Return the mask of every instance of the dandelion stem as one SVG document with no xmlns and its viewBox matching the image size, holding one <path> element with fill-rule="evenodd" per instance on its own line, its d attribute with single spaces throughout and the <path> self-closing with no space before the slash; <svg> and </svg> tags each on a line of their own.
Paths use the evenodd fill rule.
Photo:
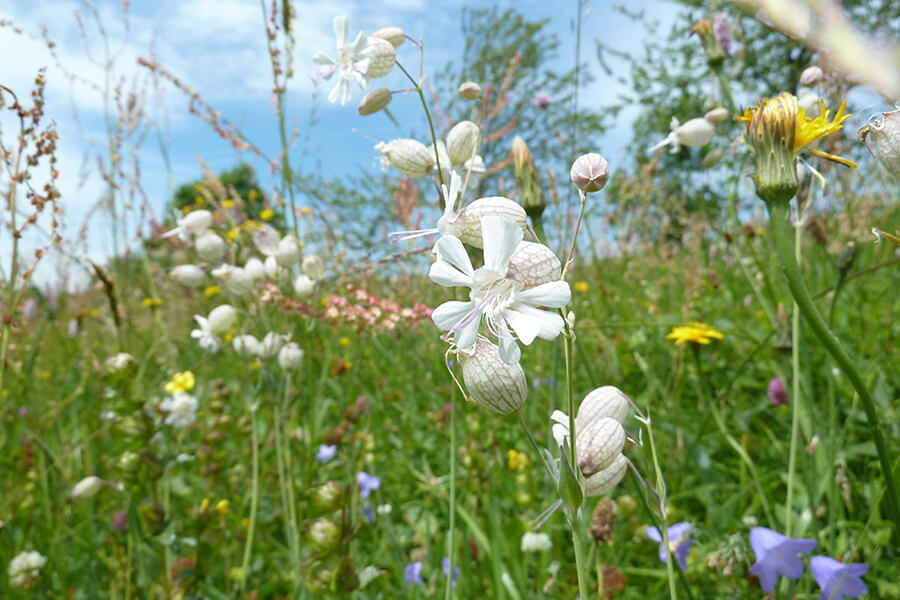
<svg viewBox="0 0 900 600">
<path fill-rule="evenodd" d="M 788 474 L 786 499 L 785 504 L 785 537 L 791 537 L 794 479 L 796 468 L 797 441 L 799 430 L 800 401 L 800 366 L 799 362 L 800 332 L 800 313 L 796 300 L 793 305 L 792 324 L 792 396 L 789 404 L 792 416 L 791 423 L 791 435 L 789 449 Z M 802 236 L 799 230 L 794 230 L 794 254 L 797 261 L 801 261 L 802 243 Z"/>
<path fill-rule="evenodd" d="M 885 483 L 889 515 L 894 524 L 893 532 L 895 545 L 900 545 L 900 509 L 888 449 L 885 442 L 874 401 L 855 363 L 828 327 L 812 300 L 790 244 L 789 201 L 776 200 L 767 202 L 773 236 L 777 252 L 782 264 L 782 270 L 794 299 L 813 333 L 838 364 L 857 392 L 866 414 L 872 438 L 875 444 Z"/>
</svg>

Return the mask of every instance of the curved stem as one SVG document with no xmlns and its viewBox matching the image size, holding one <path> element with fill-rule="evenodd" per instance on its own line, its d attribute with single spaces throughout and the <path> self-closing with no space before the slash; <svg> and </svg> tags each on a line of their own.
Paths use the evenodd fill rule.
<svg viewBox="0 0 900 600">
<path fill-rule="evenodd" d="M 855 363 L 830 330 L 813 302 L 794 256 L 790 242 L 789 206 L 788 202 L 767 202 L 775 246 L 782 264 L 782 269 L 791 292 L 803 316 L 812 332 L 838 364 L 857 392 L 867 417 L 871 436 L 875 444 L 885 483 L 889 515 L 894 524 L 894 543 L 900 545 L 900 508 L 889 455 L 878 417 L 875 403 Z"/>
</svg>

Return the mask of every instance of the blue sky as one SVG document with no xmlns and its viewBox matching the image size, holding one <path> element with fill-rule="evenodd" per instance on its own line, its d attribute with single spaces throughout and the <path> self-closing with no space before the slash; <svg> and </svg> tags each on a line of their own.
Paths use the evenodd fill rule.
<svg viewBox="0 0 900 600">
<path fill-rule="evenodd" d="M 130 86 L 142 72 L 136 64 L 137 57 L 155 54 L 161 64 L 198 92 L 270 156 L 276 156 L 279 148 L 261 9 L 258 0 L 132 0 L 127 33 L 123 26 L 120 1 L 94 0 L 115 57 L 112 81 Z M 2 82 L 26 97 L 37 68 L 47 66 L 47 115 L 55 119 L 59 132 L 60 186 L 66 226 L 64 237 L 73 238 L 88 218 L 86 251 L 94 260 L 109 255 L 112 245 L 108 218 L 90 211 L 104 194 L 104 185 L 96 171 L 97 156 L 105 144 L 102 59 L 104 48 L 89 10 L 78 0 L 0 0 L 0 18 L 10 18 L 28 33 L 16 36 L 9 28 L 0 28 L 0 56 L 5 56 Z M 560 69 L 570 68 L 574 54 L 572 23 L 576 15 L 577 2 L 518 1 L 482 2 L 407 0 L 370 1 L 342 0 L 331 2 L 297 2 L 295 72 L 288 98 L 288 118 L 305 128 L 314 100 L 312 53 L 334 51 L 331 21 L 338 14 L 351 18 L 351 34 L 396 25 L 425 42 L 426 76 L 461 54 L 460 14 L 463 7 L 497 6 L 515 8 L 531 18 L 546 18 L 563 43 L 558 61 Z M 253 157 L 239 155 L 201 120 L 187 112 L 187 97 L 166 85 L 157 96 L 151 89 L 147 109 L 159 126 L 150 131 L 140 149 L 141 185 L 154 209 L 159 215 L 175 185 L 200 175 L 197 156 L 217 171 Z M 325 103 L 329 83 L 324 81 L 317 106 L 319 122 L 311 132 L 315 154 L 302 158 L 307 169 L 319 163 L 325 176 L 378 168 L 369 138 L 396 138 L 397 131 L 383 116 L 364 118 L 357 115 L 354 102 L 344 107 Z M 615 2 L 593 0 L 583 24 L 583 57 L 593 63 L 595 38 L 624 50 L 638 52 L 647 34 L 613 9 Z M 614 166 L 629 130 L 631 116 L 627 112 L 598 148 Z M 653 16 L 667 25 L 678 8 L 662 0 L 630 0 L 628 10 L 648 8 Z M 611 79 L 600 76 L 581 96 L 586 101 L 614 97 L 619 85 Z M 63 67 L 90 83 L 69 83 L 38 36 L 41 24 L 46 27 Z M 402 62 L 418 64 L 417 50 L 407 43 L 397 53 Z M 394 89 L 403 86 L 401 74 L 390 74 L 386 84 Z M 80 12 L 88 36 L 81 36 L 74 13 Z M 4 116 L 0 121 L 8 137 L 14 124 Z M 258 160 L 254 165 L 265 181 L 266 165 Z M 167 167 L 159 144 L 166 146 L 171 168 Z M 355 102 L 363 95 L 356 90 Z"/>
</svg>

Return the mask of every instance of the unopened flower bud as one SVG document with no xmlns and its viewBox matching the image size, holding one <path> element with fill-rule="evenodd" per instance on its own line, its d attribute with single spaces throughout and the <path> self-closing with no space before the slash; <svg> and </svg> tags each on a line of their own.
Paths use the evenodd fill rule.
<svg viewBox="0 0 900 600">
<path fill-rule="evenodd" d="M 234 338 L 232 344 L 235 351 L 238 356 L 244 358 L 250 358 L 258 355 L 260 348 L 260 343 L 254 336 L 245 334 L 246 335 L 239 335 Z"/>
<path fill-rule="evenodd" d="M 608 493 L 618 485 L 624 477 L 628 466 L 628 462 L 624 455 L 619 453 L 608 467 L 590 475 L 585 480 L 584 489 L 585 497 L 590 497 L 603 495 Z"/>
<path fill-rule="evenodd" d="M 841 273 L 845 275 L 850 271 L 855 261 L 857 254 L 857 248 L 854 242 L 850 241 L 840 252 L 838 258 L 838 268 Z"/>
<path fill-rule="evenodd" d="M 706 55 L 707 62 L 711 67 L 715 68 L 722 64 L 725 58 L 725 51 L 719 42 L 715 34 L 712 21 L 708 19 L 702 19 L 695 24 L 691 30 L 691 34 L 697 33 L 702 41 Z"/>
<path fill-rule="evenodd" d="M 609 466 L 624 447 L 625 437 L 624 429 L 620 423 L 611 418 L 604 417 L 589 422 L 583 431 L 577 431 L 576 444 L 576 456 L 579 467 L 584 475 L 588 476 Z"/>
<path fill-rule="evenodd" d="M 268 256 L 264 263 L 264 269 L 267 277 L 273 280 L 280 280 L 284 278 L 288 275 L 288 270 L 279 264 L 276 256 Z"/>
<path fill-rule="evenodd" d="M 370 58 L 368 69 L 365 76 L 371 79 L 375 79 L 387 75 L 391 70 L 395 63 L 396 57 L 395 47 L 391 42 L 379 37 L 369 37 L 367 47 L 365 52 Z"/>
<path fill-rule="evenodd" d="M 725 155 L 727 151 L 723 146 L 712 150 L 703 157 L 702 166 L 705 170 L 711 168 L 717 165 Z"/>
<path fill-rule="evenodd" d="M 704 119 L 711 123 L 717 123 L 722 122 L 728 119 L 729 115 L 728 110 L 722 107 L 718 107 L 709 111 L 704 115 Z"/>
<path fill-rule="evenodd" d="M 71 497 L 74 499 L 84 499 L 94 496 L 101 488 L 104 484 L 103 480 L 96 476 L 89 476 L 78 482 L 74 487 L 71 493 Z"/>
<path fill-rule="evenodd" d="M 892 111 L 882 113 L 880 117 L 872 118 L 869 123 L 858 130 L 859 139 L 864 142 L 871 153 L 873 142 L 877 154 L 877 158 L 890 175 L 900 180 L 900 108 Z"/>
<path fill-rule="evenodd" d="M 293 287 L 296 294 L 299 298 L 305 298 L 310 296 L 314 292 L 315 286 L 315 281 L 305 274 L 301 274 L 293 281 Z"/>
<path fill-rule="evenodd" d="M 199 257 L 204 261 L 211 262 L 218 260 L 223 257 L 226 251 L 226 245 L 222 238 L 210 230 L 208 230 L 199 235 L 195 241 L 195 248 Z"/>
<path fill-rule="evenodd" d="M 524 372 L 519 364 L 509 365 L 501 359 L 498 347 L 486 338 L 479 336 L 474 345 L 467 349 L 459 350 L 459 354 L 463 377 L 469 397 L 478 404 L 502 414 L 509 414 L 521 409 L 527 397 L 527 385 Z"/>
<path fill-rule="evenodd" d="M 804 86 L 815 86 L 822 78 L 824 74 L 821 68 L 817 66 L 812 66 L 807 68 L 801 73 L 799 83 Z"/>
<path fill-rule="evenodd" d="M 208 316 L 208 328 L 211 333 L 219 335 L 225 333 L 229 328 L 233 326 L 237 319 L 237 311 L 231 306 L 227 304 L 223 304 L 213 309 Z"/>
<path fill-rule="evenodd" d="M 376 145 L 375 149 L 385 157 L 389 164 L 405 175 L 412 178 L 420 178 L 428 176 L 434 169 L 434 155 L 421 143 L 413 139 L 403 138 L 393 140 L 387 143 L 382 142 Z"/>
<path fill-rule="evenodd" d="M 339 548 L 341 538 L 341 532 L 338 526 L 328 518 L 324 517 L 320 517 L 312 521 L 309 525 L 307 531 L 307 537 L 310 548 L 313 554 L 318 556 L 330 554 Z"/>
<path fill-rule="evenodd" d="M 186 287 L 195 288 L 203 284 L 207 276 L 201 267 L 190 264 L 176 266 L 170 273 L 170 277 L 178 283 Z"/>
<path fill-rule="evenodd" d="M 404 42 L 406 38 L 404 30 L 398 27 L 384 27 L 372 33 L 369 37 L 380 38 L 389 42 L 395 48 L 401 46 Z"/>
<path fill-rule="evenodd" d="M 532 162 L 531 154 L 526 142 L 522 137 L 517 135 L 513 140 L 511 154 L 515 169 L 517 170 Z"/>
<path fill-rule="evenodd" d="M 329 481 L 314 488 L 311 495 L 312 502 L 314 507 L 324 513 L 331 513 L 341 509 L 345 502 L 345 494 L 344 489 L 341 485 L 334 481 Z"/>
<path fill-rule="evenodd" d="M 450 223 L 445 223 L 446 229 L 445 234 L 453 235 L 465 243 L 478 248 L 483 248 L 483 242 L 481 222 L 482 218 L 488 216 L 498 216 L 513 221 L 525 231 L 527 227 L 527 218 L 524 208 L 517 203 L 505 197 L 495 196 L 481 198 L 468 205 L 460 211 Z"/>
<path fill-rule="evenodd" d="M 608 164 L 605 158 L 599 154 L 595 153 L 589 153 L 581 156 L 573 163 L 570 172 L 570 177 L 575 186 L 586 193 L 595 192 L 601 190 L 606 184 L 609 178 L 609 169 Z"/>
<path fill-rule="evenodd" d="M 360 102 L 358 106 L 358 113 L 362 116 L 367 116 L 379 112 L 389 105 L 392 99 L 392 92 L 387 88 L 378 88 L 368 93 Z"/>
<path fill-rule="evenodd" d="M 602 386 L 588 393 L 580 404 L 575 420 L 576 430 L 579 434 L 593 421 L 603 418 L 610 418 L 622 424 L 627 416 L 630 404 L 627 396 L 620 390 L 614 386 Z"/>
<path fill-rule="evenodd" d="M 446 140 L 447 152 L 451 162 L 454 165 L 462 165 L 475 155 L 480 139 L 480 129 L 477 124 L 471 121 L 462 121 L 450 129 Z"/>
<path fill-rule="evenodd" d="M 476 100 L 482 96 L 482 90 L 479 84 L 471 81 L 468 81 L 461 84 L 459 88 L 459 93 L 462 98 L 466 100 Z"/>
<path fill-rule="evenodd" d="M 303 350 L 294 342 L 290 342 L 283 347 L 279 352 L 278 357 L 278 362 L 281 368 L 285 370 L 293 370 L 298 368 L 302 362 L 304 354 Z"/>
<path fill-rule="evenodd" d="M 300 258 L 299 242 L 293 234 L 288 234 L 279 241 L 276 257 L 278 264 L 288 269 L 299 262 Z"/>
<path fill-rule="evenodd" d="M 517 247 L 509 259 L 507 277 L 521 283 L 525 290 L 552 281 L 558 280 L 561 272 L 561 263 L 553 251 L 543 244 L 523 241 Z"/>
</svg>

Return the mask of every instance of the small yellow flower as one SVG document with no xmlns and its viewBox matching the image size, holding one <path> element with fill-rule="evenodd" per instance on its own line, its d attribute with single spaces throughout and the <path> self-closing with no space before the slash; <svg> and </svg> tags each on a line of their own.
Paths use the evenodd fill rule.
<svg viewBox="0 0 900 600">
<path fill-rule="evenodd" d="M 275 215 L 274 211 L 270 208 L 266 208 L 259 213 L 259 218 L 264 221 L 268 221 L 272 219 Z"/>
<path fill-rule="evenodd" d="M 195 377 L 191 371 L 177 372 L 172 376 L 171 380 L 165 384 L 164 389 L 168 394 L 184 393 L 193 389 L 195 385 Z"/>
<path fill-rule="evenodd" d="M 300 209 L 300 213 L 302 216 L 306 216 L 310 215 L 313 211 L 310 207 L 301 207 Z"/>
<path fill-rule="evenodd" d="M 235 206 L 233 201 L 229 199 L 226 199 L 222 201 L 222 206 L 227 209 L 231 209 Z"/>
<path fill-rule="evenodd" d="M 203 196 L 201 195 L 197 195 L 194 200 L 196 205 L 199 206 L 203 204 L 204 200 Z"/>
<path fill-rule="evenodd" d="M 795 156 L 805 148 L 817 156 L 851 167 L 858 166 L 855 162 L 809 147 L 810 144 L 842 129 L 843 125 L 853 114 L 845 114 L 846 100 L 844 100 L 830 122 L 831 111 L 827 110 L 824 100 L 820 100 L 820 114 L 814 120 L 807 117 L 796 96 L 787 92 L 783 92 L 774 98 L 763 99 L 751 109 L 745 108 L 744 114 L 736 118 L 745 122 L 750 139 L 759 153 L 759 144 L 767 145 L 773 143 L 786 144 Z"/>
<path fill-rule="evenodd" d="M 249 364 L 249 368 L 253 370 L 257 370 L 261 368 L 261 365 L 259 361 L 255 361 Z"/>
<path fill-rule="evenodd" d="M 256 189 L 251 189 L 248 194 L 248 198 L 251 202 L 252 201 L 256 200 L 258 196 L 258 191 L 257 193 Z"/>
<path fill-rule="evenodd" d="M 36 373 L 38 378 L 44 380 L 49 379 L 51 376 L 51 371 L 47 370 L 43 370 Z"/>
<path fill-rule="evenodd" d="M 230 502 L 226 499 L 222 499 L 216 504 L 215 508 L 222 518 L 228 513 L 228 511 L 230 506 Z"/>
<path fill-rule="evenodd" d="M 201 511 L 205 511 L 209 508 L 210 504 L 210 500 L 207 498 L 205 498 L 201 501 L 200 508 Z"/>
<path fill-rule="evenodd" d="M 142 300 L 142 305 L 146 307 L 154 307 L 163 305 L 163 300 L 159 298 L 153 298 L 147 297 Z"/>
<path fill-rule="evenodd" d="M 528 458 L 527 454 L 512 449 L 507 452 L 508 460 L 508 467 L 512 470 L 523 470 L 528 464 Z"/>
<path fill-rule="evenodd" d="M 207 299 L 217 295 L 221 293 L 221 288 L 217 285 L 212 285 L 207 287 L 204 291 L 204 295 Z"/>
<path fill-rule="evenodd" d="M 99 314 L 99 309 L 95 308 L 91 308 L 88 312 L 87 314 L 92 317 L 97 317 Z"/>
<path fill-rule="evenodd" d="M 236 332 L 235 328 L 230 328 L 225 334 L 223 337 L 226 342 L 231 342 L 233 339 Z"/>
<path fill-rule="evenodd" d="M 188 214 L 192 209 L 190 206 L 186 205 L 181 208 L 183 214 Z"/>
<path fill-rule="evenodd" d="M 711 326 L 700 322 L 689 322 L 687 325 L 674 327 L 671 333 L 666 336 L 666 339 L 674 339 L 676 346 L 688 342 L 705 345 L 709 344 L 712 339 L 724 339 L 724 334 L 718 331 Z"/>
<path fill-rule="evenodd" d="M 352 343 L 350 339 L 346 337 L 343 337 L 339 339 L 339 344 L 343 346 L 348 346 Z"/>
<path fill-rule="evenodd" d="M 576 291 L 581 292 L 585 292 L 589 290 L 589 286 L 588 282 L 584 281 L 578 281 L 580 282 L 576 282 L 574 286 Z"/>
<path fill-rule="evenodd" d="M 230 228 L 228 232 L 226 232 L 226 238 L 229 240 L 234 240 L 238 237 L 239 233 L 238 229 L 234 228 Z"/>
</svg>

